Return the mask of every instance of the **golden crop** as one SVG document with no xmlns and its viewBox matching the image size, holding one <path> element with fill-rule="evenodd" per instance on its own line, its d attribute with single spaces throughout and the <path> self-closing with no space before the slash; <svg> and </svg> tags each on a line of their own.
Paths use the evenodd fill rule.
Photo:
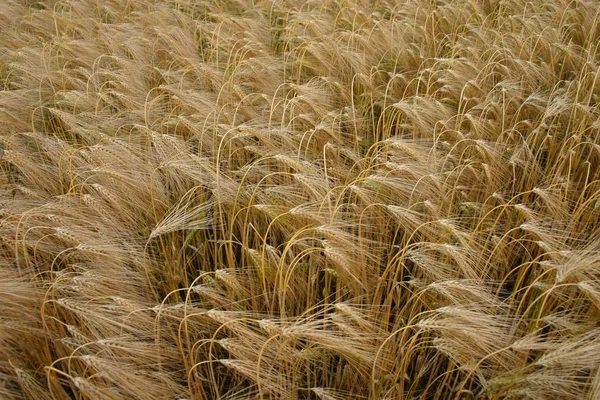
<svg viewBox="0 0 600 400">
<path fill-rule="evenodd" d="M 600 399 L 600 8 L 595 0 L 435 0 L 431 1 L 303 0 L 2 0 L 0 8 L 0 398 L 13 399 L 571 399 Z"/>
</svg>

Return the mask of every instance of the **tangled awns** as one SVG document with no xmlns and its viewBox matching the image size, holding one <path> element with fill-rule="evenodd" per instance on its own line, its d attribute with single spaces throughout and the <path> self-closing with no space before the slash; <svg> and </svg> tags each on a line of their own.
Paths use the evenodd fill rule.
<svg viewBox="0 0 600 400">
<path fill-rule="evenodd" d="M 0 399 L 291 399 L 337 400 L 350 399 L 600 399 L 600 8 L 596 0 L 396 0 L 1 0 L 0 5 Z"/>
</svg>

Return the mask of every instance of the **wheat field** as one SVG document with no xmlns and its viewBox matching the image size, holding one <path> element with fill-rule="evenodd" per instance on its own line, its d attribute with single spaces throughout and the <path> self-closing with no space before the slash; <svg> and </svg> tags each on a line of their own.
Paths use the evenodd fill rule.
<svg viewBox="0 0 600 400">
<path fill-rule="evenodd" d="M 0 399 L 324 399 L 600 399 L 600 5 L 594 0 L 528 2 L 523 0 L 323 0 L 2 0 L 0 12 Z"/>
</svg>

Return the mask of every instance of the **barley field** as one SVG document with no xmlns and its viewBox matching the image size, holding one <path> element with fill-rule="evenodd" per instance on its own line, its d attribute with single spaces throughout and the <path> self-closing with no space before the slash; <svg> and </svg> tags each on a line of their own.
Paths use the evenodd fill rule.
<svg viewBox="0 0 600 400">
<path fill-rule="evenodd" d="M 240 399 L 496 399 L 600 399 L 600 6 L 596 0 L 430 0 L 45 0 L 1 0 L 0 13 L 0 399 Z"/>
</svg>

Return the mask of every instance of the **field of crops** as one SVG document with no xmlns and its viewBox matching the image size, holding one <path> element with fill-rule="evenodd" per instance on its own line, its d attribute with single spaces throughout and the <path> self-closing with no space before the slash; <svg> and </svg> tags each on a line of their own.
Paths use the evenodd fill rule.
<svg viewBox="0 0 600 400">
<path fill-rule="evenodd" d="M 317 400 L 402 399 L 600 399 L 600 8 L 596 0 L 429 0 L 45 0 L 1 0 L 0 5 L 0 399 L 173 399 L 312 399 Z"/>
</svg>

